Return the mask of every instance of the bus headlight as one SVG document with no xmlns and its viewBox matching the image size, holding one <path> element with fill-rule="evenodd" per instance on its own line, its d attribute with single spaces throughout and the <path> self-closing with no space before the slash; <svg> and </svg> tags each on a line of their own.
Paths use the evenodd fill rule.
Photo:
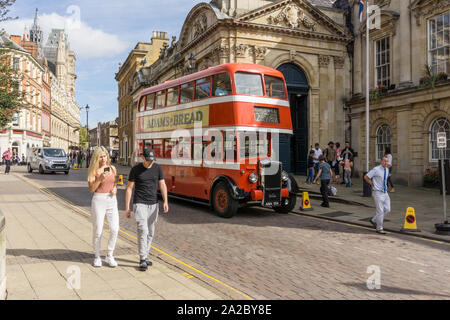
<svg viewBox="0 0 450 320">
<path fill-rule="evenodd" d="M 255 183 L 258 181 L 258 175 L 256 173 L 252 173 L 248 176 L 250 177 L 248 178 L 250 183 L 254 184 Z"/>
<path fill-rule="evenodd" d="M 281 177 L 283 182 L 287 182 L 289 179 L 288 173 L 284 171 L 282 171 Z"/>
</svg>

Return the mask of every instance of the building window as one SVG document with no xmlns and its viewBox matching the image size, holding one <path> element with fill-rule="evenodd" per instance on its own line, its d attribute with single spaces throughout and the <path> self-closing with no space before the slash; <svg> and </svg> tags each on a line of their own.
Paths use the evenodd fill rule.
<svg viewBox="0 0 450 320">
<path fill-rule="evenodd" d="M 387 37 L 380 40 L 376 41 L 375 52 L 375 60 L 376 66 L 375 64 L 376 73 L 375 71 L 376 81 L 377 86 L 383 85 L 389 88 L 390 84 L 390 37 Z"/>
<path fill-rule="evenodd" d="M 13 69 L 15 70 L 19 70 L 20 68 L 20 58 L 14 57 L 13 60 Z"/>
<path fill-rule="evenodd" d="M 377 129 L 377 135 L 376 133 L 377 139 L 376 144 L 377 156 L 377 160 L 379 160 L 384 156 L 386 147 L 391 147 L 391 130 L 389 126 L 390 125 L 384 124 Z"/>
<path fill-rule="evenodd" d="M 429 64 L 431 68 L 432 74 L 438 74 L 442 72 L 449 73 L 450 71 L 450 11 L 448 13 L 441 15 L 429 20 L 428 29 Z"/>
<path fill-rule="evenodd" d="M 431 161 L 437 161 L 440 157 L 440 149 L 437 148 L 437 132 L 445 132 L 447 137 L 447 147 L 444 152 L 444 155 L 446 159 L 450 158 L 450 123 L 448 119 L 444 118 L 438 118 L 432 123 L 431 128 L 430 151 L 431 149 Z"/>
</svg>

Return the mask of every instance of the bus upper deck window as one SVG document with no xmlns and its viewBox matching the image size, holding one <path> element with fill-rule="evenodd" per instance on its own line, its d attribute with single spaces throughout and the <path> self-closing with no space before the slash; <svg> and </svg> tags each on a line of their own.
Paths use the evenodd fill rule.
<svg viewBox="0 0 450 320">
<path fill-rule="evenodd" d="M 194 82 L 189 82 L 191 83 L 186 83 L 181 85 L 180 94 L 180 103 L 182 104 L 191 102 L 193 99 L 193 92 Z"/>
<path fill-rule="evenodd" d="M 168 89 L 167 94 L 167 106 L 172 106 L 178 104 L 178 87 L 176 87 Z"/>
<path fill-rule="evenodd" d="M 141 97 L 141 99 L 139 105 L 139 110 L 137 111 L 141 112 L 144 111 L 145 107 L 145 96 Z"/>
<path fill-rule="evenodd" d="M 286 99 L 284 84 L 283 80 L 280 78 L 265 75 L 264 77 L 265 83 L 266 92 L 267 96 L 275 98 L 284 99 Z"/>
<path fill-rule="evenodd" d="M 214 96 L 220 96 L 227 95 L 231 94 L 231 83 L 229 75 L 226 73 L 222 73 L 213 76 L 213 89 L 212 91 Z"/>
<path fill-rule="evenodd" d="M 196 100 L 205 98 L 210 97 L 210 92 L 211 86 L 210 77 L 205 77 L 207 78 L 204 78 L 197 80 L 196 81 L 195 98 Z"/>
<path fill-rule="evenodd" d="M 166 95 L 165 94 L 165 90 L 164 90 L 162 91 L 161 91 L 156 94 L 155 105 L 155 109 L 164 107 L 165 105 L 165 99 Z"/>
<path fill-rule="evenodd" d="M 146 96 L 146 106 L 145 110 L 149 110 L 153 109 L 154 105 L 154 94 L 151 94 Z"/>
<path fill-rule="evenodd" d="M 242 72 L 235 73 L 236 93 L 241 94 L 257 96 L 264 96 L 263 91 L 261 75 L 259 74 L 246 73 Z"/>
</svg>

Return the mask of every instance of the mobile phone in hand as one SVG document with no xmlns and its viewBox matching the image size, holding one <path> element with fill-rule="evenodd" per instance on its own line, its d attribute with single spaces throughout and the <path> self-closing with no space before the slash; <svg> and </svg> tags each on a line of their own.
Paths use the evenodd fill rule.
<svg viewBox="0 0 450 320">
<path fill-rule="evenodd" d="M 109 172 L 110 170 L 109 166 L 108 168 L 107 166 L 105 169 L 104 167 L 104 172 Z"/>
</svg>

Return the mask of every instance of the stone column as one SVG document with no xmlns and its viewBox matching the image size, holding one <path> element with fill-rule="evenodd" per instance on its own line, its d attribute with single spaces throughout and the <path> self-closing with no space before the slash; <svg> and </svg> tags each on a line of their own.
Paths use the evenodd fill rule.
<svg viewBox="0 0 450 320">
<path fill-rule="evenodd" d="M 320 113 L 319 109 L 320 105 L 320 88 L 311 88 L 310 93 L 308 106 L 309 108 L 309 145 L 314 147 L 314 144 L 319 142 L 320 138 L 319 134 L 320 122 Z"/>
<path fill-rule="evenodd" d="M 397 39 L 397 42 L 401 43 L 398 53 L 400 56 L 400 78 L 399 87 L 402 88 L 412 86 L 411 54 L 412 49 L 411 44 L 411 20 L 410 11 L 408 3 L 410 1 L 401 1 L 400 8 L 399 28 L 400 32 L 399 33 L 400 39 Z"/>
<path fill-rule="evenodd" d="M 329 69 L 328 70 L 329 65 L 330 57 L 326 55 L 319 55 L 319 84 L 320 88 L 319 123 L 319 142 L 323 148 L 327 144 L 329 139 L 328 134 L 328 129 L 329 113 L 328 109 L 329 105 Z"/>
<path fill-rule="evenodd" d="M 354 151 L 358 152 L 358 154 L 361 154 L 361 151 L 363 146 L 361 143 L 361 113 L 355 113 L 351 115 L 351 147 L 352 147 Z M 360 171 L 362 167 L 363 168 L 362 160 L 363 160 L 361 156 L 359 156 L 355 158 L 354 163 L 354 171 L 356 174 L 357 177 Z M 345 148 L 345 143 L 344 146 Z"/>
<path fill-rule="evenodd" d="M 0 210 L 0 300 L 5 300 L 6 298 L 6 236 L 5 219 L 3 214 Z"/>
<path fill-rule="evenodd" d="M 360 29 L 360 24 L 358 19 L 359 9 L 359 1 L 354 7 L 353 15 L 354 17 L 353 21 L 355 21 L 354 26 L 355 38 L 354 45 L 353 68 L 353 86 L 354 90 L 353 94 L 362 93 L 362 58 L 363 54 L 362 41 L 363 37 L 361 36 Z"/>
<path fill-rule="evenodd" d="M 395 108 L 396 113 L 397 125 L 397 130 L 396 139 L 392 141 L 396 143 L 397 147 L 397 151 L 396 158 L 393 159 L 393 167 L 394 165 L 393 176 L 394 180 L 404 185 L 409 185 L 411 166 L 410 159 L 411 159 L 409 146 L 410 140 L 411 116 L 412 104 L 405 105 Z"/>
<path fill-rule="evenodd" d="M 342 144 L 340 145 L 344 147 L 345 133 L 345 112 L 343 108 L 343 99 L 346 95 L 345 88 L 345 78 L 344 69 L 345 57 L 334 57 L 335 79 L 335 111 L 334 109 L 335 117 L 335 122 L 334 139 Z"/>
</svg>

